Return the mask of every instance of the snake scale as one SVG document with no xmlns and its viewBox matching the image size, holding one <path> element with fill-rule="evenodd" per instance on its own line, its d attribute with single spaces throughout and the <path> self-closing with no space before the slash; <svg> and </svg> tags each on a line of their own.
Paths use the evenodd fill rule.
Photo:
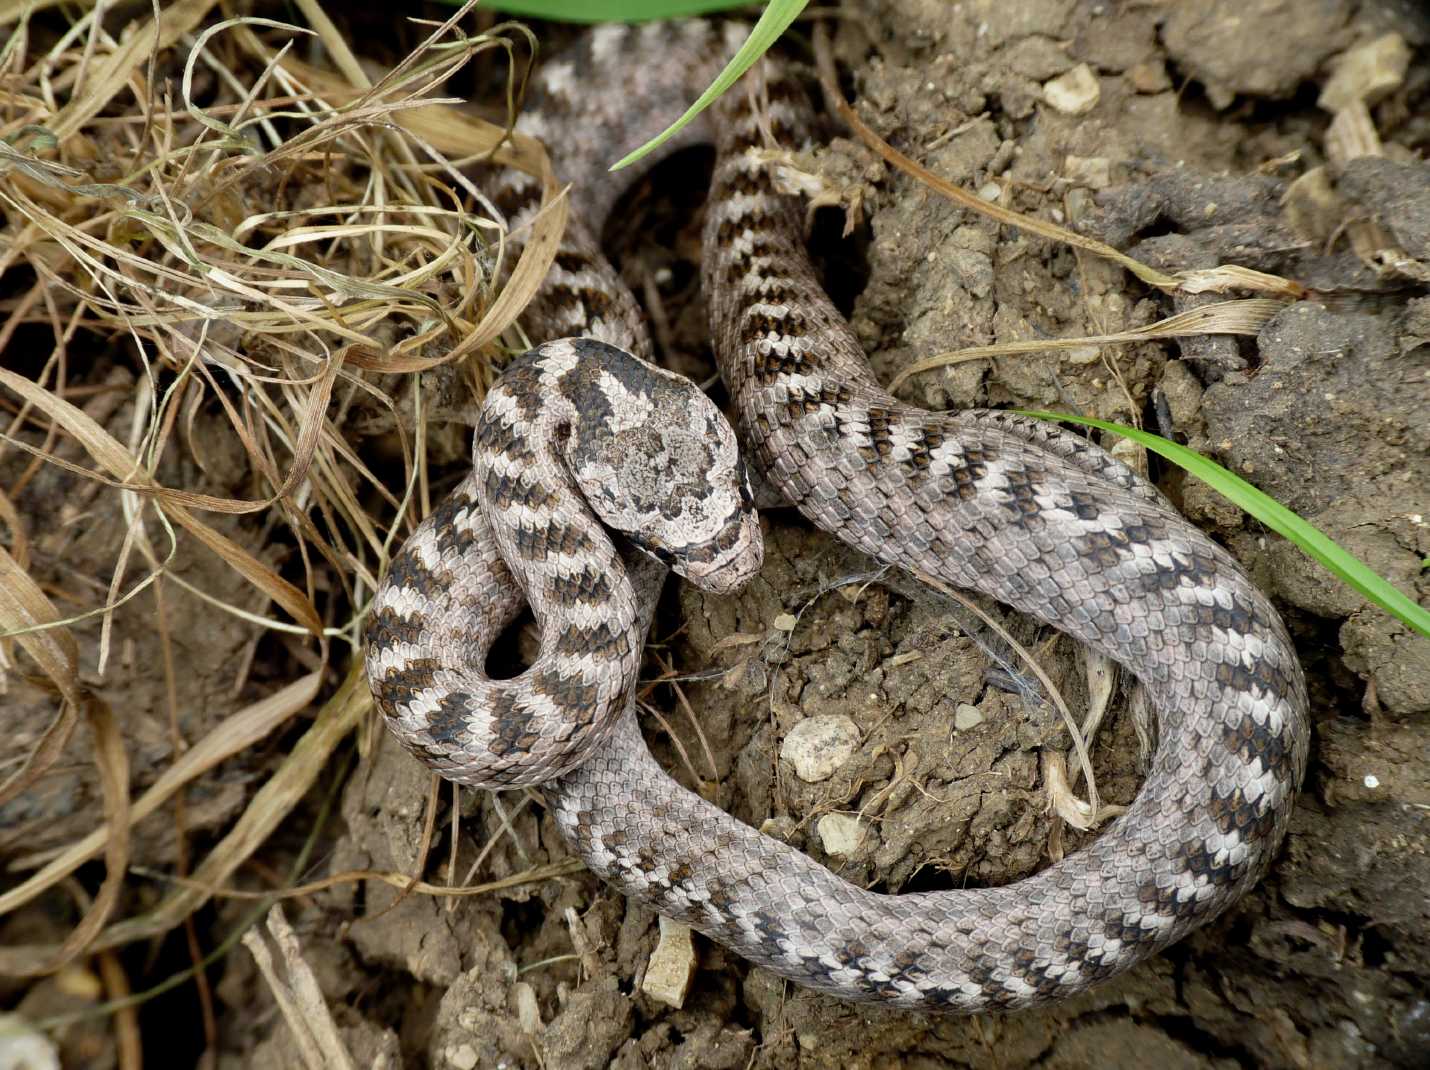
<svg viewBox="0 0 1430 1070">
<path fill-rule="evenodd" d="M 559 175 L 574 181 L 572 222 L 528 322 L 547 342 L 516 361 L 488 395 L 474 436 L 474 471 L 414 533 L 393 563 L 374 601 L 366 664 L 376 700 L 403 745 L 447 778 L 489 788 L 541 782 L 562 834 L 589 867 L 618 889 L 792 981 L 848 999 L 969 1012 L 1056 1001 L 1126 969 L 1222 912 L 1262 876 L 1283 834 L 1308 755 L 1304 677 L 1278 614 L 1227 553 L 1178 515 L 1150 484 L 1082 437 L 999 411 L 930 412 L 899 402 L 876 383 L 857 341 L 821 289 L 803 248 L 801 203 L 777 191 L 757 149 L 800 146 L 809 135 L 809 106 L 799 85 L 769 60 L 713 107 L 710 126 L 689 136 L 714 139 L 718 156 L 704 231 L 703 281 L 711 304 L 715 352 L 754 466 L 811 522 L 880 560 L 985 593 L 1062 630 L 1133 671 L 1159 714 L 1159 743 L 1137 799 L 1091 846 L 1011 886 L 889 896 L 857 888 L 786 845 L 756 832 L 677 785 L 653 760 L 639 732 L 632 698 L 642 643 L 666 564 L 712 590 L 731 590 L 760 567 L 761 543 L 735 441 L 712 405 L 690 384 L 644 363 L 652 347 L 633 298 L 591 240 L 620 190 L 605 168 L 614 154 L 660 129 L 740 37 L 739 30 L 697 22 L 598 30 L 543 69 L 522 126 L 549 144 Z M 492 640 L 529 600 L 542 634 L 538 661 L 513 680 L 488 679 L 484 663 Z M 496 199 L 519 229 L 540 199 L 535 180 L 504 176 Z M 618 547 L 597 519 L 631 534 L 639 550 Z"/>
</svg>

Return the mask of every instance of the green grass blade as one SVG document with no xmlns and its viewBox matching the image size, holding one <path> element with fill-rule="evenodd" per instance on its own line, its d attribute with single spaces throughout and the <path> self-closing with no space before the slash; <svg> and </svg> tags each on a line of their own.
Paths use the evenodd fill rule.
<svg viewBox="0 0 1430 1070">
<path fill-rule="evenodd" d="M 1234 504 L 1289 540 L 1361 594 L 1423 635 L 1430 637 L 1430 612 L 1413 601 L 1317 528 L 1234 473 L 1195 451 L 1154 434 L 1112 422 L 1060 413 L 1027 411 L 1023 414 L 1050 421 L 1066 421 L 1103 430 L 1129 438 L 1198 477 Z"/>
<path fill-rule="evenodd" d="M 775 41 L 806 6 L 807 0 L 771 0 L 745 42 L 711 85 L 683 115 L 664 131 L 617 162 L 610 170 L 619 170 L 647 155 L 681 129 L 731 86 Z"/>
<path fill-rule="evenodd" d="M 574 22 L 626 21 L 631 22 L 681 17 L 750 6 L 750 0 L 494 0 L 482 6 L 517 16 Z M 462 0 L 446 0 L 455 7 Z"/>
</svg>

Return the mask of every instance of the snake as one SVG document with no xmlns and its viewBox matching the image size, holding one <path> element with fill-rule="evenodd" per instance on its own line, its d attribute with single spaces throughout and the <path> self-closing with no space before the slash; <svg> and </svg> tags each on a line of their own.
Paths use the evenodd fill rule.
<svg viewBox="0 0 1430 1070">
<path fill-rule="evenodd" d="M 545 142 L 571 193 L 571 220 L 525 322 L 544 342 L 515 360 L 486 395 L 473 433 L 473 469 L 395 554 L 371 606 L 365 662 L 374 700 L 402 745 L 445 778 L 493 790 L 540 783 L 560 834 L 587 866 L 617 890 L 796 984 L 852 1001 L 944 1012 L 1002 1011 L 1064 999 L 1129 969 L 1224 912 L 1263 877 L 1283 837 L 1307 761 L 1309 730 L 1305 678 L 1279 614 L 1228 552 L 1182 517 L 1154 485 L 1087 439 L 1033 418 L 997 410 L 931 411 L 897 400 L 879 384 L 857 339 L 824 292 L 805 248 L 803 202 L 782 189 L 770 160 L 811 140 L 813 110 L 796 72 L 768 56 L 676 142 L 711 141 L 717 153 L 703 228 L 702 270 L 716 358 L 739 432 L 693 383 L 652 366 L 652 340 L 635 299 L 595 241 L 626 180 L 606 171 L 615 150 L 643 142 L 698 90 L 744 35 L 738 27 L 696 21 L 599 27 L 540 68 L 519 127 Z M 1158 737 L 1142 786 L 1126 810 L 1085 847 L 1008 886 L 888 894 L 858 887 L 784 842 L 754 830 L 675 782 L 656 762 L 641 734 L 634 703 L 643 641 L 667 567 L 711 591 L 732 592 L 760 568 L 762 544 L 747 465 L 813 524 L 881 562 L 995 598 L 1118 662 L 1136 676 L 1157 716 Z M 541 637 L 537 658 L 517 677 L 494 679 L 485 668 L 493 640 L 529 603 Z M 518 237 L 540 207 L 541 183 L 513 170 L 496 179 L 494 199 Z"/>
</svg>

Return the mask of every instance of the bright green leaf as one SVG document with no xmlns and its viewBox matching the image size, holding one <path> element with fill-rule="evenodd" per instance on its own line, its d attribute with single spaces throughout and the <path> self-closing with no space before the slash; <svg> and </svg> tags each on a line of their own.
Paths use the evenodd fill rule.
<svg viewBox="0 0 1430 1070">
<path fill-rule="evenodd" d="M 489 7 L 516 15 L 579 22 L 622 21 L 633 22 L 691 15 L 748 6 L 748 2 L 733 2 L 729 0 L 493 0 Z M 776 40 L 805 7 L 809 0 L 770 0 L 745 42 L 713 82 L 690 108 L 667 129 L 617 162 L 610 170 L 619 170 L 649 154 L 685 126 L 732 85 Z"/>
<path fill-rule="evenodd" d="M 1234 504 L 1289 540 L 1361 594 L 1423 635 L 1430 637 L 1430 612 L 1413 601 L 1311 524 L 1227 469 L 1193 450 L 1149 432 L 1112 422 L 1060 413 L 1028 411 L 1025 415 L 1052 421 L 1066 421 L 1103 430 L 1129 438 L 1198 477 Z"/>
<path fill-rule="evenodd" d="M 664 131 L 616 163 L 610 170 L 618 170 L 642 158 L 670 138 L 723 93 L 772 45 L 806 5 L 807 0 L 771 0 L 745 42 L 711 85 L 683 115 Z"/>
</svg>

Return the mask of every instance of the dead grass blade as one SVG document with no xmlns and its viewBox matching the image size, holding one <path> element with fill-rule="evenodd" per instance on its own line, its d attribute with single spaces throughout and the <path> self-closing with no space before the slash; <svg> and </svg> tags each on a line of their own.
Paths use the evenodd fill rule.
<svg viewBox="0 0 1430 1070">
<path fill-rule="evenodd" d="M 891 378 L 887 388 L 892 392 L 914 375 L 967 361 L 1016 354 L 1111 344 L 1131 344 L 1153 340 L 1211 334 L 1254 335 L 1287 304 L 1283 301 L 1267 298 L 1253 298 L 1201 306 L 1138 328 L 1111 334 L 1070 338 L 1039 339 L 968 348 L 935 355 L 913 362 Z"/>
<path fill-rule="evenodd" d="M 0 382 L 50 417 L 80 443 L 91 456 L 121 482 L 125 489 L 145 492 L 161 499 L 166 497 L 166 491 L 147 477 L 136 459 L 116 440 L 82 410 L 18 374 L 0 368 Z M 321 634 L 322 623 L 311 603 L 304 594 L 227 537 L 200 521 L 182 505 L 169 500 L 164 507 L 165 515 L 182 527 L 282 607 L 296 620 L 315 634 Z"/>
<path fill-rule="evenodd" d="M 62 140 L 78 132 L 116 97 L 129 87 L 131 79 L 156 51 L 168 48 L 195 29 L 212 8 L 217 6 L 219 0 L 176 0 L 162 5 L 163 18 L 157 24 L 150 19 L 137 20 L 121 33 L 119 47 L 98 64 L 88 81 L 81 96 L 69 102 L 47 126 L 56 139 Z M 6 22 L 0 12 L 0 26 Z"/>
<path fill-rule="evenodd" d="M 0 271 L 17 296 L 2 311 L 0 349 L 40 327 L 54 338 L 41 371 L 0 360 L 0 404 L 6 411 L 0 454 L 23 471 L 0 495 L 9 551 L 0 549 L 0 670 L 32 659 L 62 696 L 54 720 L 0 796 L 22 793 L 54 764 L 83 713 L 89 713 L 105 787 L 106 827 L 8 864 L 36 871 L 0 894 L 0 917 L 27 906 L 103 854 L 108 874 L 79 926 L 55 945 L 0 948 L 0 974 L 25 975 L 171 929 L 209 898 L 285 819 L 371 704 L 357 665 L 245 812 L 179 889 L 142 917 L 115 920 L 130 830 L 216 764 L 268 734 L 317 697 L 336 636 L 358 646 L 363 611 L 392 547 L 428 503 L 428 431 L 411 423 L 429 386 L 413 374 L 452 364 L 479 395 L 504 351 L 525 341 L 512 326 L 546 274 L 567 221 L 568 204 L 539 142 L 451 107 L 441 88 L 470 62 L 507 57 L 511 102 L 529 44 L 509 25 L 465 33 L 473 1 L 459 7 L 389 72 L 363 65 L 315 0 L 293 5 L 309 29 L 239 15 L 210 0 L 141 5 L 81 4 L 40 55 L 27 19 L 49 0 L 0 0 L 0 212 L 9 222 Z M 97 667 L 123 635 L 112 610 L 161 577 L 263 630 L 288 633 L 289 649 L 315 671 L 267 699 L 226 718 L 131 801 L 116 721 L 79 686 L 74 621 L 102 614 Z M 30 549 L 17 503 L 44 467 L 80 481 L 77 499 L 117 515 L 113 566 L 66 618 L 40 592 L 55 559 Z M 542 208 L 509 245 L 505 221 L 452 157 L 519 169 L 540 181 Z M 224 602 L 172 570 L 180 530 L 244 578 L 243 596 Z M 294 58 L 292 44 L 319 39 L 332 71 Z M 240 536 L 210 514 L 251 516 Z M 387 471 L 401 468 L 402 485 L 387 487 Z M 135 583 L 134 553 L 150 570 Z M 90 356 L 112 364 L 91 374 Z"/>
<path fill-rule="evenodd" d="M 0 785 L 0 806 L 4 805 L 26 790 L 41 778 L 57 761 L 78 722 L 75 705 L 67 701 L 63 701 L 50 724 L 17 770 Z"/>
<path fill-rule="evenodd" d="M 493 342 L 514 323 L 521 310 L 525 308 L 548 273 L 567 223 L 569 202 L 564 189 L 552 199 L 548 199 L 533 221 L 524 246 L 506 286 L 468 337 L 451 350 L 448 360 L 456 360 L 470 353 L 478 352 Z"/>
<path fill-rule="evenodd" d="M 461 159 L 479 157 L 498 165 L 509 166 L 538 177 L 552 175 L 548 157 L 542 143 L 528 135 L 495 124 L 445 104 L 431 103 L 405 109 L 394 117 L 397 124 L 439 152 Z M 285 55 L 279 61 L 280 66 L 325 99 L 335 103 L 351 103 L 369 98 L 370 88 L 367 84 L 355 84 L 329 71 L 316 67 L 290 55 Z"/>
<path fill-rule="evenodd" d="M 279 478 L 270 469 L 267 473 L 277 485 L 273 493 L 262 499 L 235 499 L 104 476 L 14 438 L 7 438 L 10 443 L 44 461 L 80 477 L 101 483 L 113 489 L 154 497 L 164 503 L 231 515 L 261 512 L 289 494 L 306 478 L 325 427 L 325 409 L 331 398 L 334 381 L 343 364 L 343 352 L 326 361 L 324 370 L 309 385 L 313 388 L 304 404 L 294 445 L 295 460 L 286 476 Z M 214 392 L 235 419 L 235 430 L 246 447 L 256 450 L 258 445 L 238 421 L 230 402 L 219 392 Z M 59 404 L 69 404 L 40 389 L 34 396 L 44 396 Z"/>
<path fill-rule="evenodd" d="M 138 1015 L 132 1007 L 123 1007 L 115 1011 L 114 1026 L 116 1045 L 117 1070 L 143 1070 L 143 1048 Z M 103 952 L 96 956 L 98 971 L 104 985 L 106 1000 L 121 1002 L 131 994 L 129 980 L 119 955 L 113 952 Z"/>
<path fill-rule="evenodd" d="M 357 660 L 339 690 L 323 704 L 314 721 L 273 774 L 253 796 L 243 814 L 192 874 L 194 884 L 180 889 L 143 916 L 117 923 L 100 936 L 100 946 L 118 946 L 167 932 L 208 900 L 207 888 L 220 885 L 262 845 L 282 821 L 286 819 L 330 763 L 337 746 L 358 727 L 373 707 L 361 664 Z"/>
<path fill-rule="evenodd" d="M 308 596 L 187 510 L 253 514 L 276 506 L 319 555 L 366 586 L 380 573 L 385 545 L 346 478 L 353 469 L 390 501 L 393 495 L 352 454 L 329 412 L 362 396 L 390 405 L 387 393 L 360 373 L 420 371 L 474 356 L 483 358 L 524 307 L 549 264 L 566 212 L 539 142 L 432 102 L 432 91 L 474 56 L 505 44 L 497 37 L 461 37 L 455 27 L 472 5 L 456 10 L 408 59 L 373 85 L 315 3 L 304 9 L 349 80 L 299 62 L 258 35 L 291 36 L 297 29 L 257 19 L 227 19 L 200 32 L 184 66 L 182 110 L 113 77 L 121 69 L 142 84 L 139 42 L 160 50 L 197 27 L 204 4 L 170 5 L 157 29 L 140 19 L 122 49 L 82 19 L 75 34 L 95 61 L 73 101 L 47 115 L 44 93 L 33 94 L 11 129 L 33 130 L 0 158 L 0 203 L 22 223 L 1 264 L 27 260 L 52 291 L 137 343 L 157 393 L 163 372 L 177 373 L 154 411 L 186 401 L 193 413 L 200 393 L 219 402 L 266 492 L 243 500 L 160 484 L 144 476 L 155 461 L 75 425 L 36 385 L 24 401 L 83 439 L 102 469 L 85 477 L 156 500 L 162 518 L 190 531 L 308 630 L 319 634 L 322 624 Z M 500 260 L 500 220 L 472 213 L 458 198 L 462 192 L 485 204 L 471 183 L 430 144 L 401 125 L 410 114 L 412 125 L 471 157 L 485 153 L 540 176 L 551 206 L 533 224 L 509 285 L 496 287 L 481 259 L 495 237 Z M 301 209 L 246 212 L 244 183 L 269 186 L 276 177 L 279 195 L 264 208 L 282 207 L 285 185 L 316 178 L 329 196 Z M 94 142 L 114 148 L 121 182 L 86 182 L 90 168 L 43 156 L 54 148 L 88 162 Z M 202 66 L 241 96 L 237 105 L 192 102 L 193 73 Z M 147 109 L 140 117 L 98 115 L 121 89 Z M 283 141 L 272 117 L 297 122 L 297 133 Z M 132 134 L 154 132 L 152 154 Z M 246 79 L 236 72 L 246 64 L 262 68 Z M 367 547 L 344 543 L 355 530 Z M 37 458 L 70 464 L 41 449 Z"/>
<path fill-rule="evenodd" d="M 61 623 L 61 616 L 39 587 L 4 548 L 0 546 L 0 639 L 14 638 L 47 676 L 57 691 L 74 707 L 82 705 L 82 689 L 78 681 L 78 647 L 72 633 Z"/>
<path fill-rule="evenodd" d="M 62 699 L 56 715 L 19 768 L 0 785 L 0 805 L 17 796 L 40 778 L 59 758 L 78 721 L 77 713 L 86 702 L 78 677 L 78 649 L 75 639 L 48 598 L 9 552 L 0 546 L 0 636 L 14 637 L 0 641 L 7 647 L 16 640 L 44 673 Z M 0 665 L 13 664 L 13 658 L 0 648 Z M 18 546 L 22 545 L 19 524 L 12 523 Z"/>
<path fill-rule="evenodd" d="M 29 565 L 29 544 L 24 524 L 10 497 L 0 488 L 0 520 L 9 530 L 15 565 L 23 572 Z M 4 347 L 4 341 L 0 338 L 0 352 Z"/>
<path fill-rule="evenodd" d="M 84 711 L 94 737 L 94 756 L 100 779 L 107 831 L 104 850 L 106 874 L 99 890 L 82 919 L 51 957 L 21 974 L 39 975 L 57 972 L 89 948 L 116 907 L 128 866 L 130 838 L 129 763 L 121 733 L 109 708 L 94 695 L 86 695 Z"/>
<path fill-rule="evenodd" d="M 129 809 L 128 822 L 133 824 L 151 815 L 184 786 L 229 757 L 254 745 L 311 703 L 321 682 L 321 673 L 312 673 L 226 719 L 218 728 L 184 752 Z M 10 912 L 50 888 L 100 852 L 108 840 L 108 829 L 102 828 L 57 852 L 17 859 L 12 864 L 12 869 L 43 865 L 41 870 L 19 885 L 0 895 L 0 916 Z M 0 949 L 0 974 L 10 973 L 13 964 Z"/>
<path fill-rule="evenodd" d="M 141 870 L 145 876 L 192 888 L 207 898 L 260 901 L 305 897 L 343 885 L 363 881 L 378 881 L 400 890 L 437 897 L 454 898 L 478 897 L 531 884 L 587 872 L 585 864 L 575 857 L 556 862 L 543 864 L 492 881 L 469 885 L 435 884 L 413 878 L 410 874 L 366 869 L 345 871 L 278 891 L 244 891 L 221 886 L 200 884 L 194 879 L 156 871 Z"/>
</svg>

